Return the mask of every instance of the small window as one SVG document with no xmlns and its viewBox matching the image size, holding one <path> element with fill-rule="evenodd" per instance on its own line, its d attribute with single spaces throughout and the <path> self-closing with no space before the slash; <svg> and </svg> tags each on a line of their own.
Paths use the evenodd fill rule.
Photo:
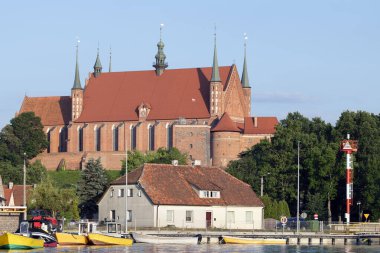
<svg viewBox="0 0 380 253">
<path fill-rule="evenodd" d="M 127 220 L 128 222 L 132 222 L 132 210 L 128 210 L 127 215 Z"/>
<path fill-rule="evenodd" d="M 186 222 L 193 222 L 193 211 L 188 211 L 187 209 L 186 214 Z"/>
<path fill-rule="evenodd" d="M 174 221 L 174 210 L 167 210 L 167 223 L 173 223 Z"/>
<path fill-rule="evenodd" d="M 110 192 L 110 197 L 112 198 L 114 194 L 114 189 L 112 188 Z"/>
<path fill-rule="evenodd" d="M 142 196 L 141 190 L 138 190 L 137 196 L 140 197 L 141 197 L 141 194 Z"/>
<path fill-rule="evenodd" d="M 119 189 L 118 192 L 118 197 L 124 197 L 124 189 Z"/>
<path fill-rule="evenodd" d="M 246 211 L 246 223 L 249 224 L 253 224 L 253 212 L 251 211 Z"/>
<path fill-rule="evenodd" d="M 133 197 L 133 189 L 128 189 L 128 193 L 127 197 Z"/>
<path fill-rule="evenodd" d="M 193 144 L 191 144 L 189 146 L 191 150 L 193 148 Z"/>
</svg>

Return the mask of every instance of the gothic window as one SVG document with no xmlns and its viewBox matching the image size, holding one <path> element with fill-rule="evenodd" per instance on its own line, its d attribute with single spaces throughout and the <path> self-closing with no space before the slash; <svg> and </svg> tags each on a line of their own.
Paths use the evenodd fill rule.
<svg viewBox="0 0 380 253">
<path fill-rule="evenodd" d="M 131 141 L 130 146 L 131 146 L 131 150 L 135 150 L 137 145 L 137 126 L 135 126 L 131 125 L 130 130 Z"/>
<path fill-rule="evenodd" d="M 113 147 L 113 151 L 118 151 L 119 149 L 119 128 L 114 126 L 112 128 L 112 139 Z"/>
<path fill-rule="evenodd" d="M 83 128 L 79 127 L 78 128 L 78 150 L 79 152 L 83 151 Z"/>
<path fill-rule="evenodd" d="M 168 122 L 166 125 L 167 144 L 167 148 L 169 149 L 172 148 L 173 144 L 172 137 L 173 133 L 172 129 L 173 130 L 172 124 L 171 126 Z"/>
<path fill-rule="evenodd" d="M 95 126 L 94 128 L 95 146 L 95 150 L 97 151 L 101 151 L 101 127 L 99 127 Z"/>
<path fill-rule="evenodd" d="M 51 131 L 49 128 L 47 131 L 47 140 L 48 142 L 47 153 L 50 153 L 50 143 L 51 135 Z"/>
<path fill-rule="evenodd" d="M 155 134 L 155 130 L 154 125 L 148 125 L 148 147 L 150 151 L 154 150 L 154 144 Z"/>
<path fill-rule="evenodd" d="M 59 132 L 59 152 L 67 152 L 67 143 L 68 131 L 66 126 L 65 126 L 61 128 Z"/>
</svg>

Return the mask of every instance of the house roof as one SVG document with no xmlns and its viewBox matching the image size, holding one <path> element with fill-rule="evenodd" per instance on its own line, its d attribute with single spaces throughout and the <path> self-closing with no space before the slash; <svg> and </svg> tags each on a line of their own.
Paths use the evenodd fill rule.
<svg viewBox="0 0 380 253">
<path fill-rule="evenodd" d="M 274 134 L 276 125 L 279 123 L 276 117 L 245 117 L 244 122 L 244 126 L 239 126 L 244 129 L 243 132 L 245 134 Z"/>
<path fill-rule="evenodd" d="M 209 84 L 212 72 L 212 67 L 206 68 L 170 69 L 165 71 L 162 75 L 157 76 L 155 70 L 143 71 L 115 72 L 104 72 L 96 78 L 92 74 L 84 90 L 83 110 L 76 122 L 93 122 L 133 120 L 138 120 L 138 115 L 137 108 L 142 102 L 150 104 L 151 108 L 147 120 L 187 118 L 210 118 L 209 105 Z M 226 87 L 229 76 L 233 66 L 225 66 L 219 68 L 221 80 L 224 87 Z"/>
<path fill-rule="evenodd" d="M 61 125 L 68 124 L 71 118 L 71 98 L 68 96 L 62 96 L 40 97 L 29 97 L 25 96 L 21 107 L 19 113 L 27 112 L 31 111 L 35 113 L 35 115 L 41 118 L 41 121 L 44 126 L 48 126 Z"/>
<path fill-rule="evenodd" d="M 4 189 L 4 196 L 6 200 L 6 205 L 8 206 L 12 196 L 13 194 L 14 204 L 16 206 L 22 206 L 23 204 L 23 185 L 13 185 L 12 189 L 9 189 L 7 185 L 3 185 Z M 28 199 L 29 194 L 33 187 L 31 186 L 33 185 L 26 185 L 26 198 Z"/>
<path fill-rule="evenodd" d="M 154 204 L 167 205 L 199 205 L 204 206 L 219 205 L 224 206 L 228 205 L 245 206 L 263 206 L 263 204 L 253 191 L 251 186 L 241 181 L 219 168 L 213 167 L 208 167 L 181 165 L 177 166 L 165 164 L 144 164 L 142 167 L 128 174 L 128 184 L 135 184 L 139 183 L 143 188 L 145 192 Z M 220 191 L 220 198 L 200 198 L 195 189 L 199 190 Z M 111 185 L 120 185 L 125 184 L 125 176 L 112 181 Z"/>
<path fill-rule="evenodd" d="M 232 121 L 227 112 L 225 112 L 217 124 L 213 129 L 210 130 L 213 132 L 240 132 L 241 130 L 237 127 L 235 122 Z"/>
</svg>

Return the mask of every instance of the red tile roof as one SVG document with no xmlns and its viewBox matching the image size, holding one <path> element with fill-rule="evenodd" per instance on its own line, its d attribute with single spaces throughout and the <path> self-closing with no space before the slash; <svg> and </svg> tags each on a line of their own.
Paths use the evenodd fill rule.
<svg viewBox="0 0 380 253">
<path fill-rule="evenodd" d="M 19 113 L 33 111 L 35 115 L 40 117 L 41 121 L 44 126 L 48 126 L 61 125 L 68 124 L 71 118 L 71 98 L 68 96 L 63 96 L 41 97 L 29 97 L 25 96 L 24 100 L 20 109 Z"/>
<path fill-rule="evenodd" d="M 151 107 L 147 120 L 187 118 L 209 118 L 209 83 L 211 76 L 212 68 L 170 69 L 165 71 L 161 76 L 156 76 L 155 70 L 143 71 L 117 72 L 103 73 L 98 78 L 91 77 L 85 89 L 84 98 L 83 110 L 76 122 L 94 122 L 111 121 L 138 120 L 137 108 L 143 102 L 149 104 Z M 232 66 L 225 66 L 219 68 L 221 80 L 226 87 Z"/>
<path fill-rule="evenodd" d="M 237 127 L 236 123 L 232 121 L 227 112 L 225 112 L 217 124 L 213 129 L 210 130 L 213 132 L 240 132 L 241 130 Z"/>
<path fill-rule="evenodd" d="M 8 185 L 3 185 L 4 189 L 4 196 L 6 200 L 6 205 L 8 205 L 12 195 L 13 194 L 14 201 L 14 205 L 17 206 L 22 206 L 23 204 L 23 185 L 13 185 L 12 189 L 10 189 L 9 190 Z M 30 193 L 33 188 L 33 186 L 31 185 L 26 185 L 26 202 L 28 198 Z"/>
<path fill-rule="evenodd" d="M 279 123 L 276 117 L 245 117 L 244 122 L 244 134 L 274 134 L 276 125 Z M 255 120 L 257 121 L 255 126 Z"/>
<path fill-rule="evenodd" d="M 176 166 L 165 164 L 145 164 L 141 168 L 128 174 L 128 184 L 134 184 L 139 183 L 154 204 L 169 205 L 199 205 L 204 206 L 219 205 L 224 206 L 228 205 L 243 206 L 263 206 L 263 204 L 253 191 L 251 186 L 241 181 L 219 168 L 212 167 L 188 166 Z M 200 198 L 195 189 L 213 191 L 220 191 L 221 198 Z M 110 184 L 115 185 L 125 184 L 125 175 Z"/>
</svg>

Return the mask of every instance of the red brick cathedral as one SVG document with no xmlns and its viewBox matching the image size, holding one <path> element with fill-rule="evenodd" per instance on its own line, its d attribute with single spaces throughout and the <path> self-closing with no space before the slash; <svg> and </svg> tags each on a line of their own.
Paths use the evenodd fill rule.
<svg viewBox="0 0 380 253">
<path fill-rule="evenodd" d="M 275 131 L 275 126 L 278 122 L 276 117 L 251 117 L 251 88 L 249 84 L 246 58 L 245 54 L 242 76 L 240 80 L 236 65 L 218 67 L 216 42 L 214 47 L 213 66 L 204 68 L 169 69 L 164 52 L 164 44 L 161 38 L 157 45 L 158 49 L 153 70 L 116 72 L 111 72 L 111 56 L 109 72 L 103 72 L 98 51 L 93 71 L 82 87 L 79 74 L 77 46 L 74 84 L 71 90 L 71 96 L 37 97 L 25 97 L 19 113 L 32 111 L 41 118 L 49 143 L 48 149 L 37 157 L 49 170 L 57 169 L 60 164 L 65 163 L 67 169 L 80 169 L 89 158 L 100 158 L 106 169 L 120 169 L 126 150 L 153 151 L 161 147 L 168 148 L 175 147 L 189 155 L 189 163 L 226 167 L 229 161 L 236 159 L 239 153 L 256 144 L 262 139 L 271 137 Z"/>
</svg>

